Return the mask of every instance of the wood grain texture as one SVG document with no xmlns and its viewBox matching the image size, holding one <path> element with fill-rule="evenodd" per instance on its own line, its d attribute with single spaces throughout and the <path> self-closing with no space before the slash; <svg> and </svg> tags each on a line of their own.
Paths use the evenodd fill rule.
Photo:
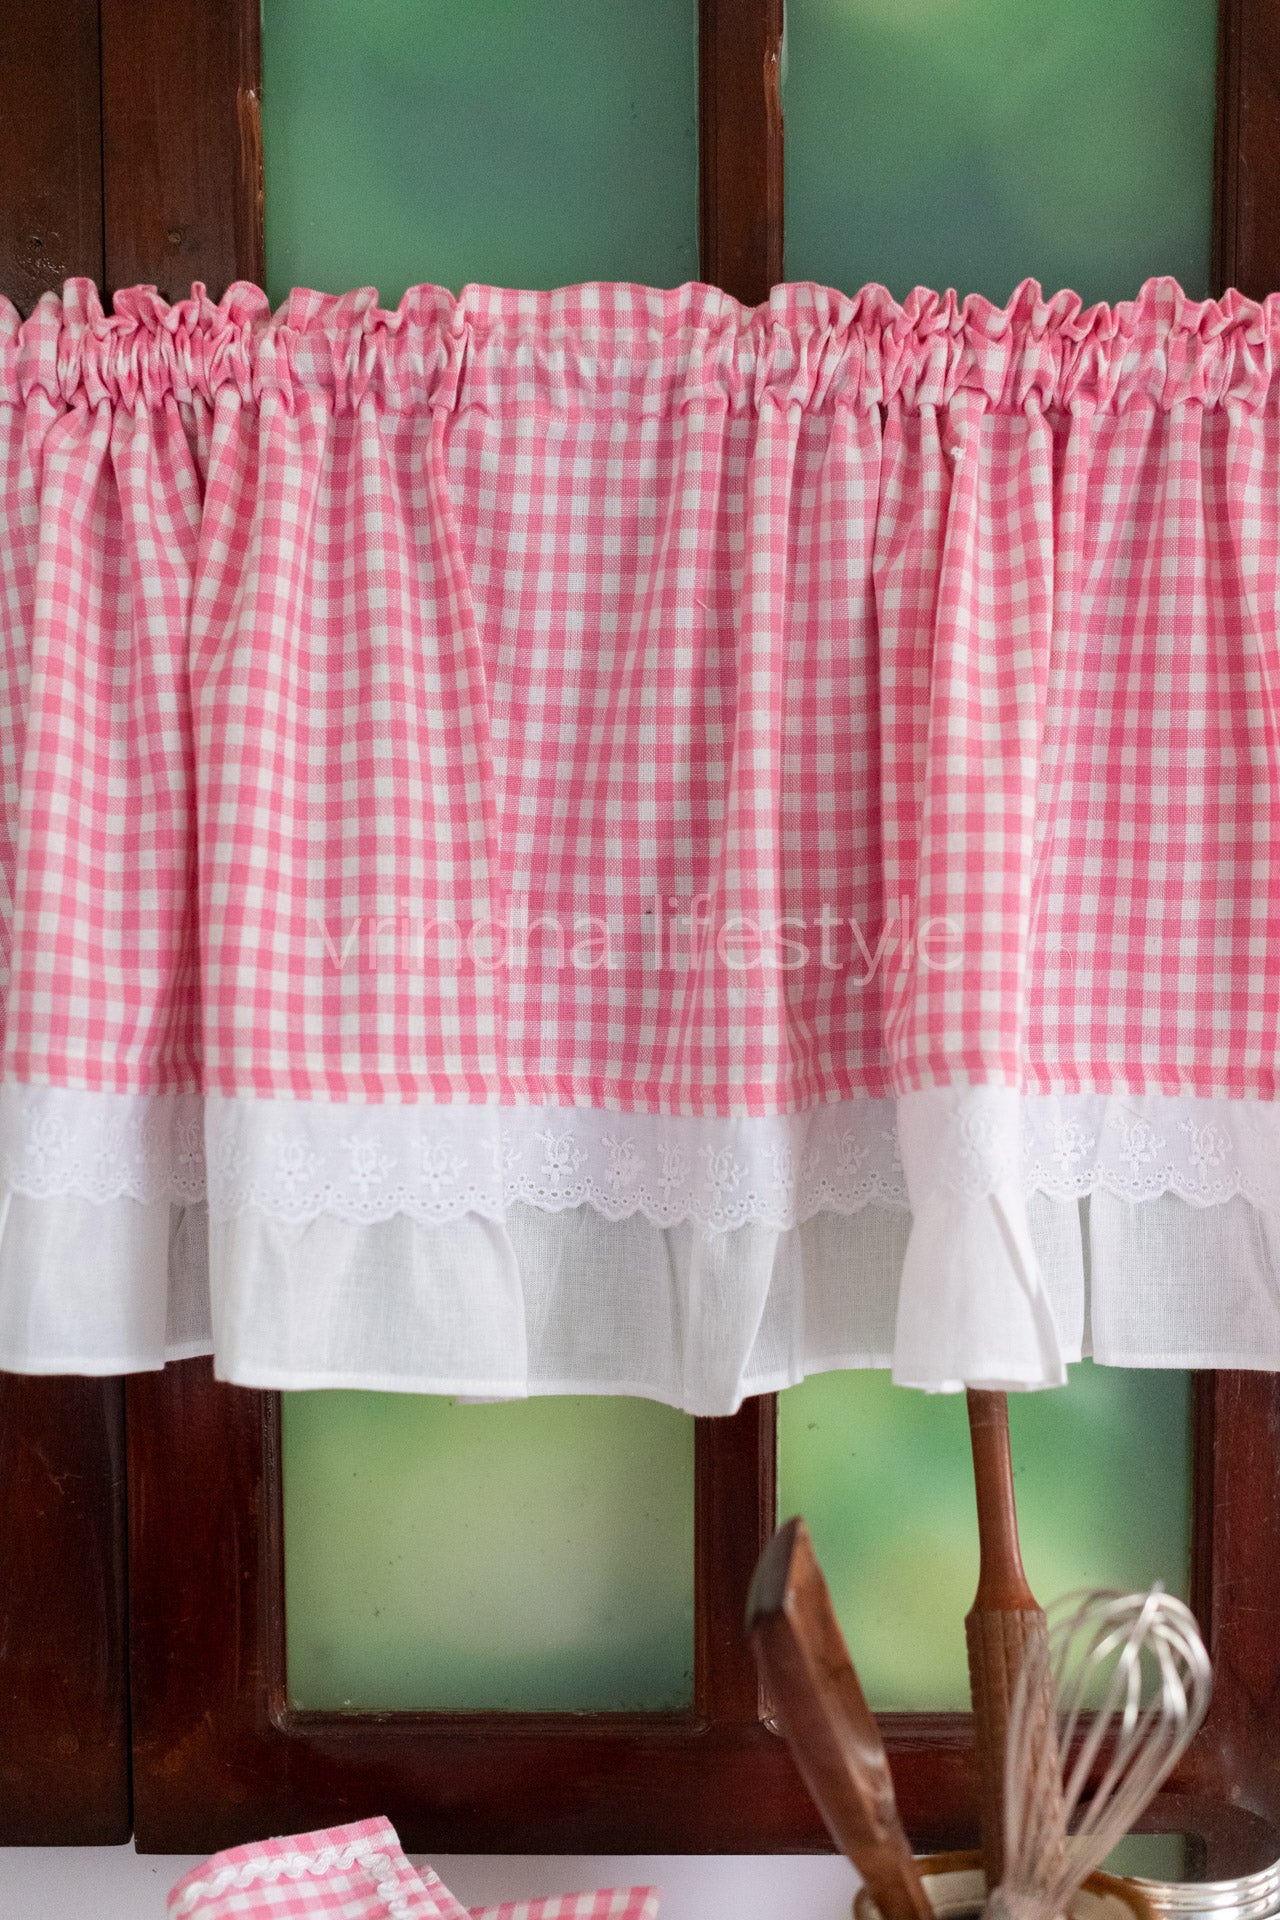
<svg viewBox="0 0 1280 1920">
<path fill-rule="evenodd" d="M 286 1693 L 277 1397 L 218 1385 L 207 1361 L 189 1361 L 129 1380 L 130 1592 L 137 1841 L 143 1851 L 204 1852 L 247 1839 L 385 1812 L 413 1851 L 765 1852 L 829 1848 L 829 1839 L 782 1740 L 756 1717 L 731 1675 L 722 1693 L 698 1685 L 699 1707 L 687 1715 L 322 1714 L 293 1712 Z M 951 1846 L 973 1830 L 972 1764 L 965 1717 L 909 1715 L 884 1719 L 903 1817 L 919 1845 Z M 736 1638 L 747 1646 L 740 1613 Z M 721 1719 L 706 1711 L 718 1697 Z"/>
<path fill-rule="evenodd" d="M 125 1621 L 123 1391 L 118 1381 L 0 1376 L 0 1844 L 116 1844 L 130 1831 Z M 0 13 L 0 288 L 24 313 L 71 274 L 101 278 L 103 251 L 98 0 L 61 0 L 55 7 L 7 6 Z"/>
<path fill-rule="evenodd" d="M 776 1396 L 762 1395 L 747 1400 L 736 1416 L 696 1421 L 695 1429 L 695 1681 L 697 1709 L 708 1721 L 757 1723 L 764 1714 L 758 1672 L 744 1628 L 747 1595 L 757 1560 L 774 1529 L 776 1514 Z"/>
<path fill-rule="evenodd" d="M 966 1396 L 973 1465 L 980 1552 L 978 1589 L 965 1625 L 973 1713 L 979 1796 L 979 1824 L 988 1885 L 999 1885 L 1004 1876 L 1006 1747 L 1013 1698 L 1024 1657 L 1047 1647 L 1047 1622 L 1027 1582 L 1022 1562 L 1016 1512 L 1006 1394 L 970 1389 Z M 1030 1712 L 1044 1739 L 1052 1738 L 1055 1718 L 1049 1664 L 1046 1658 L 1037 1663 L 1038 1683 Z"/>
<path fill-rule="evenodd" d="M 143 1851 L 203 1852 L 272 1831 L 294 1831 L 383 1810 L 414 1850 L 771 1852 L 831 1844 L 782 1740 L 758 1718 L 758 1682 L 742 1675 L 744 1594 L 731 1621 L 731 1577 L 700 1606 L 695 1711 L 685 1715 L 317 1714 L 291 1711 L 286 1694 L 278 1397 L 218 1385 L 207 1361 L 190 1361 L 128 1381 L 130 1480 L 130 1592 L 137 1840 Z M 700 1530 L 697 1551 L 701 1579 L 713 1581 L 718 1551 L 731 1569 L 754 1555 L 773 1434 L 766 1407 L 752 1401 L 741 1415 L 699 1429 Z M 910 1715 L 885 1720 L 903 1815 L 919 1845 L 953 1845 L 973 1830 L 972 1764 L 965 1717 Z"/>
<path fill-rule="evenodd" d="M 800 1828 L 814 1844 L 822 1833 L 781 1744 L 756 1718 L 713 1721 L 702 1711 L 675 1715 L 321 1714 L 292 1712 L 286 1693 L 278 1397 L 218 1385 L 207 1361 L 190 1361 L 129 1380 L 131 1627 L 137 1841 L 142 1850 L 200 1852 L 272 1831 L 290 1831 L 384 1811 L 413 1850 L 688 1851 L 776 1849 Z M 737 1679 L 724 1673 L 702 1692 L 723 1702 L 739 1697 Z M 703 1459 L 701 1471 L 719 1479 L 725 1463 Z"/>
<path fill-rule="evenodd" d="M 966 1617 L 965 1628 L 972 1700 L 979 1794 L 979 1823 L 983 1860 L 989 1886 L 999 1885 L 1004 1875 L 1005 1831 L 1004 1792 L 1009 1722 L 1014 1695 L 1024 1658 L 1047 1647 L 1047 1627 L 1044 1613 L 1038 1608 L 1023 1610 L 974 1610 Z M 1054 1719 L 1051 1693 L 1044 1687 L 1032 1713 L 1041 1738 L 1053 1737 Z"/>
<path fill-rule="evenodd" d="M 699 228 L 702 278 L 750 305 L 766 300 L 771 287 L 783 279 L 783 128 L 780 72 L 783 31 L 783 0 L 699 0 Z"/>
<path fill-rule="evenodd" d="M 215 299 L 238 277 L 260 283 L 263 277 L 259 0 L 101 0 L 106 281 L 108 289 L 151 282 L 169 299 L 185 296 L 198 279 Z"/>
<path fill-rule="evenodd" d="M 60 0 L 47 8 L 13 4 L 0 8 L 0 288 L 26 314 L 40 295 L 72 275 L 101 280 L 103 268 L 103 232 L 98 0 Z"/>
<path fill-rule="evenodd" d="M 125 1624 L 124 1475 L 123 1393 L 117 1380 L 0 1376 L 0 1667 L 0 1844 L 37 1846 L 121 1843 L 130 1832 Z"/>
<path fill-rule="evenodd" d="M 1273 1374 L 1224 1370 L 1203 1372 L 1195 1378 L 1191 1600 L 1213 1661 L 1214 1695 L 1207 1721 L 1160 1799 L 1157 1816 L 1176 1825 L 1181 1796 L 1214 1809 L 1218 1816 L 1194 1863 L 1206 1878 L 1254 1871 L 1280 1857 L 1280 1378 Z M 1217 110 L 1211 291 L 1219 295 L 1230 286 L 1259 299 L 1280 287 L 1280 10 L 1269 0 L 1219 0 Z"/>
<path fill-rule="evenodd" d="M 1280 11 L 1271 0 L 1219 0 L 1219 44 L 1212 278 L 1216 292 L 1232 286 L 1257 299 L 1280 287 Z"/>
<path fill-rule="evenodd" d="M 1214 1693 L 1207 1721 L 1178 1770 L 1175 1788 L 1226 1801 L 1253 1820 L 1219 1837 L 1211 1864 L 1215 1876 L 1251 1871 L 1280 1857 L 1280 1377 L 1270 1373 L 1221 1371 L 1201 1375 L 1197 1383 L 1196 1428 L 1197 1462 L 1193 1599 L 1214 1668 Z"/>
<path fill-rule="evenodd" d="M 748 1597 L 747 1622 L 756 1658 L 794 1761 L 832 1837 L 858 1871 L 883 1920 L 932 1920 L 932 1908 L 916 1868 L 897 1808 L 894 1785 L 880 1731 L 866 1701 L 803 1520 L 795 1516 L 780 1527 L 761 1556 Z"/>
</svg>

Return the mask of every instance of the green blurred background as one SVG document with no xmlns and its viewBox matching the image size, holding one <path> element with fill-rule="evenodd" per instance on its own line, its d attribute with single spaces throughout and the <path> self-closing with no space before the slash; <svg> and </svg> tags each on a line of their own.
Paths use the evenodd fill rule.
<svg viewBox="0 0 1280 1920">
<path fill-rule="evenodd" d="M 372 283 L 391 306 L 411 283 L 427 280 L 459 290 L 467 281 L 542 289 L 592 278 L 676 285 L 696 277 L 696 22 L 689 0 L 263 0 L 263 108 L 268 291 L 277 302 L 293 284 L 335 291 Z"/>
<path fill-rule="evenodd" d="M 1208 292 L 1217 15 L 1209 0 L 833 0 L 788 0 L 788 65 L 785 92 L 787 278 L 820 280 L 850 290 L 875 279 L 901 298 L 916 284 L 978 292 L 1002 303 L 1024 277 L 1038 278 L 1047 291 L 1070 286 L 1088 303 L 1130 297 L 1150 275 L 1173 274 L 1195 298 Z"/>
<path fill-rule="evenodd" d="M 692 1697 L 692 1422 L 639 1400 L 559 1399 L 496 1407 L 366 1394 L 286 1394 L 284 1421 L 289 1685 L 304 1707 L 669 1708 Z M 377 286 L 386 305 L 417 281 L 551 286 L 601 277 L 673 285 L 696 276 L 696 10 L 687 0 L 263 0 L 267 288 Z M 902 297 L 916 282 L 1003 298 L 1027 274 L 1093 299 L 1130 297 L 1149 273 L 1173 273 L 1196 296 L 1208 283 L 1215 12 L 1213 0 L 790 0 L 785 88 L 787 273 L 852 289 L 876 279 Z M 873 1704 L 906 1708 L 964 1704 L 963 1621 L 977 1573 L 964 1403 L 894 1389 L 883 1374 L 819 1376 L 781 1396 L 781 1509 L 807 1514 Z M 1011 1415 L 1028 1575 L 1042 1599 L 1086 1581 L 1185 1587 L 1189 1500 L 1189 1387 L 1185 1375 L 1111 1372 L 1084 1364 L 1063 1392 L 1015 1398 Z"/>
<path fill-rule="evenodd" d="M 329 1392 L 285 1395 L 285 1522 L 290 1696 L 309 1708 L 672 1709 L 692 1701 L 693 1421 L 640 1399 L 562 1398 L 476 1407 L 432 1397 Z M 902 1709 L 967 1705 L 963 1620 L 977 1583 L 976 1533 L 964 1399 L 896 1389 L 884 1372 L 819 1375 L 780 1396 L 780 1514 L 805 1513 L 873 1706 Z M 1033 1589 L 1044 1600 L 1086 1583 L 1134 1587 L 1157 1578 L 1186 1593 L 1190 1468 L 1189 1377 L 1080 1364 L 1066 1390 L 1011 1397 L 1011 1428 L 1025 1561 Z"/>
<path fill-rule="evenodd" d="M 692 1702 L 693 1422 L 657 1403 L 606 1398 L 555 1398 L 501 1405 L 464 1405 L 437 1397 L 335 1391 L 285 1395 L 284 1480 L 289 1689 L 295 1705 L 316 1708 L 575 1710 L 680 1708 Z"/>
<path fill-rule="evenodd" d="M 968 1707 L 963 1617 L 972 1603 L 978 1574 L 976 1526 L 965 1402 L 959 1395 L 930 1396 L 894 1387 L 887 1373 L 818 1375 L 780 1397 L 779 1514 L 804 1513 L 874 1706 L 908 1709 Z M 1042 1603 L 1086 1584 L 1132 1589 L 1159 1580 L 1185 1597 L 1189 1564 L 1190 1428 L 1189 1376 L 1184 1373 L 1102 1368 L 1085 1361 L 1071 1368 L 1066 1389 L 1009 1396 L 1011 1444 L 1025 1566 L 1032 1589 Z"/>
<path fill-rule="evenodd" d="M 692 0 L 263 0 L 267 287 L 277 301 L 295 283 L 334 291 L 374 283 L 388 305 L 417 280 L 547 287 L 595 278 L 673 285 L 696 277 L 696 8 Z M 1130 297 L 1148 274 L 1174 274 L 1195 297 L 1207 291 L 1211 199 L 1216 9 L 1208 0 L 788 0 L 786 79 L 786 275 L 852 289 L 877 279 L 901 297 L 916 283 L 1005 298 L 1023 276 L 1074 289 L 1087 301 Z"/>
</svg>

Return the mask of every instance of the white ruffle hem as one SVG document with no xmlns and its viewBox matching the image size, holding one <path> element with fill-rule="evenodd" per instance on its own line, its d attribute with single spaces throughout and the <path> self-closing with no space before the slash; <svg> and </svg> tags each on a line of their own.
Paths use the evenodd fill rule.
<svg viewBox="0 0 1280 1920">
<path fill-rule="evenodd" d="M 769 1118 L 685 1117 L 546 1107 L 323 1104 L 180 1094 L 116 1095 L 7 1084 L 0 1088 L 0 1367 L 27 1372 L 115 1373 L 157 1368 L 168 1359 L 212 1352 L 221 1379 L 263 1388 L 338 1386 L 504 1397 L 538 1393 L 640 1393 L 703 1415 L 731 1413 L 744 1398 L 831 1368 L 890 1365 L 897 1381 L 930 1390 L 1057 1385 L 1074 1357 L 1133 1366 L 1280 1368 L 1280 1106 L 1241 1100 L 1094 1094 L 1030 1096 L 1002 1087 L 947 1088 Z"/>
</svg>

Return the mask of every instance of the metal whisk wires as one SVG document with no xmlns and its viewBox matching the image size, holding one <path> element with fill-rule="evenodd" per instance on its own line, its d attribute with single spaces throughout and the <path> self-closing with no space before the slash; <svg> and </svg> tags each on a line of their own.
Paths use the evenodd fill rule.
<svg viewBox="0 0 1280 1920">
<path fill-rule="evenodd" d="M 1010 1713 L 1005 1771 L 1005 1878 L 990 1900 L 987 1913 L 1019 1920 L 1055 1920 L 1083 1881 L 1132 1828 L 1201 1725 L 1212 1689 L 1210 1663 L 1190 1608 L 1158 1586 L 1146 1593 L 1093 1592 L 1069 1595 L 1051 1609 L 1048 1642 L 1030 1650 L 1018 1678 Z M 1058 1726 L 1048 1726 L 1034 1703 L 1044 1697 L 1044 1665 L 1051 1664 Z"/>
</svg>

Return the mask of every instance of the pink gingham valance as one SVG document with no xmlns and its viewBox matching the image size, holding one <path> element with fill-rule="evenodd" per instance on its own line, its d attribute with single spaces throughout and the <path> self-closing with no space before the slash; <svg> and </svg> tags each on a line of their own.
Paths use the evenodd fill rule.
<svg viewBox="0 0 1280 1920">
<path fill-rule="evenodd" d="M 753 312 L 708 287 L 585 286 L 548 294 L 415 287 L 392 315 L 371 294 L 293 293 L 275 315 L 251 286 L 173 304 L 135 287 L 106 316 L 87 282 L 0 321 L 1 903 L 7 971 L 0 1113 L 0 1361 L 108 1371 L 211 1348 L 225 1377 L 270 1385 L 346 1383 L 483 1392 L 642 1390 L 708 1412 L 817 1366 L 885 1362 L 919 1385 L 1050 1382 L 1074 1352 L 1146 1364 L 1280 1364 L 1276 1091 L 1280 1033 L 1280 425 L 1277 302 L 1193 302 L 1156 280 L 1131 304 L 1090 309 L 1026 283 L 1008 304 L 785 285 Z"/>
</svg>

